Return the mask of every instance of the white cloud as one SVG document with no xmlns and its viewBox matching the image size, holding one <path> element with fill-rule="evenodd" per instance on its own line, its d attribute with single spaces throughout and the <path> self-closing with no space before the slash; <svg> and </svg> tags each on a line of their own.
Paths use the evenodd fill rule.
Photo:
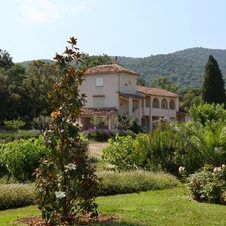
<svg viewBox="0 0 226 226">
<path fill-rule="evenodd" d="M 42 25 L 40 24 L 48 23 L 50 24 L 55 22 L 61 18 L 65 13 L 65 12 L 70 13 L 68 12 L 77 13 L 83 11 L 89 12 L 87 11 L 89 11 L 84 3 L 76 3 L 79 5 L 75 5 L 75 1 L 73 0 L 63 0 L 65 1 L 59 0 L 16 0 L 19 4 L 18 9 L 22 12 L 23 18 L 24 21 L 32 27 Z"/>
<path fill-rule="evenodd" d="M 58 19 L 60 18 L 61 14 L 61 9 L 62 9 L 59 4 L 54 4 L 52 3 L 48 0 L 18 0 L 16 1 L 20 4 L 18 8 L 22 12 L 23 16 L 23 20 L 31 26 L 36 26 L 40 25 L 44 23 L 53 23 Z"/>
</svg>

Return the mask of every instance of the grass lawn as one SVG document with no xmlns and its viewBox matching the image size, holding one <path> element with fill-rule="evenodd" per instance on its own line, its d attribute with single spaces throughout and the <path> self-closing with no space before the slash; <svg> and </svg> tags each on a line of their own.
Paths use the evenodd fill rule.
<svg viewBox="0 0 226 226">
<path fill-rule="evenodd" d="M 99 211 L 103 214 L 109 215 L 115 217 L 115 220 L 111 222 L 100 224 L 99 225 L 114 225 L 136 226 L 140 225 L 165 226 L 177 226 L 182 225 L 186 226 L 197 225 L 210 226 L 214 225 L 221 226 L 226 225 L 226 206 L 200 203 L 190 200 L 188 196 L 188 190 L 184 187 L 180 187 L 173 189 L 168 189 L 161 191 L 155 191 L 143 192 L 139 194 L 133 194 L 99 197 L 96 200 L 99 206 Z M 15 225 L 10 222 L 22 217 L 41 214 L 33 205 L 32 207 L 21 208 L 12 210 L 0 211 L 0 226 Z"/>
<path fill-rule="evenodd" d="M 13 224 L 12 221 L 29 216 L 41 215 L 39 209 L 38 211 L 36 206 L 30 206 L 28 207 L 14 209 L 4 210 L 5 211 L 0 211 L 0 225 L 3 226 L 14 226 L 18 224 Z"/>
</svg>

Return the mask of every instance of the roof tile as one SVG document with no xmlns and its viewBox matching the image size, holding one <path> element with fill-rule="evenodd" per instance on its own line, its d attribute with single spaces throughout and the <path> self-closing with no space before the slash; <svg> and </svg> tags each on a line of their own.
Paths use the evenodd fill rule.
<svg viewBox="0 0 226 226">
<path fill-rule="evenodd" d="M 141 86 L 137 86 L 137 91 L 145 94 L 148 95 L 162 96 L 167 97 L 179 97 L 179 95 L 175 93 L 170 92 L 166 90 L 159 88 L 149 87 Z"/>
<path fill-rule="evenodd" d="M 120 73 L 125 72 L 123 73 L 128 73 L 136 75 L 137 75 L 139 74 L 129 69 L 127 69 L 117 64 L 112 64 L 110 65 L 102 65 L 96 66 L 92 68 L 86 70 L 85 75 L 92 74 L 96 74 L 113 73 Z"/>
</svg>

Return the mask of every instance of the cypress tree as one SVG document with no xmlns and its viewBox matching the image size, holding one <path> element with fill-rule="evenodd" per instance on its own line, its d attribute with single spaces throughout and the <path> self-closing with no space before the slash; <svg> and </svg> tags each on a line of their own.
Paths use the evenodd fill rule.
<svg viewBox="0 0 226 226">
<path fill-rule="evenodd" d="M 225 90 L 224 86 L 225 82 L 223 78 L 217 62 L 213 56 L 211 55 L 210 55 L 207 63 L 205 66 L 205 72 L 204 79 L 202 87 L 202 98 L 205 103 L 225 104 L 226 102 L 226 97 Z"/>
</svg>

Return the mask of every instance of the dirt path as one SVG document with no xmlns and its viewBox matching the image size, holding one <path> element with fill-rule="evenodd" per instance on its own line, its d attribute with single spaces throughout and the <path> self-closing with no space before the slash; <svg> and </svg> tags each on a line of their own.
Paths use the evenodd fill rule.
<svg viewBox="0 0 226 226">
<path fill-rule="evenodd" d="M 90 155 L 101 159 L 102 154 L 102 150 L 110 144 L 107 142 L 91 142 L 90 141 L 89 146 Z"/>
</svg>

